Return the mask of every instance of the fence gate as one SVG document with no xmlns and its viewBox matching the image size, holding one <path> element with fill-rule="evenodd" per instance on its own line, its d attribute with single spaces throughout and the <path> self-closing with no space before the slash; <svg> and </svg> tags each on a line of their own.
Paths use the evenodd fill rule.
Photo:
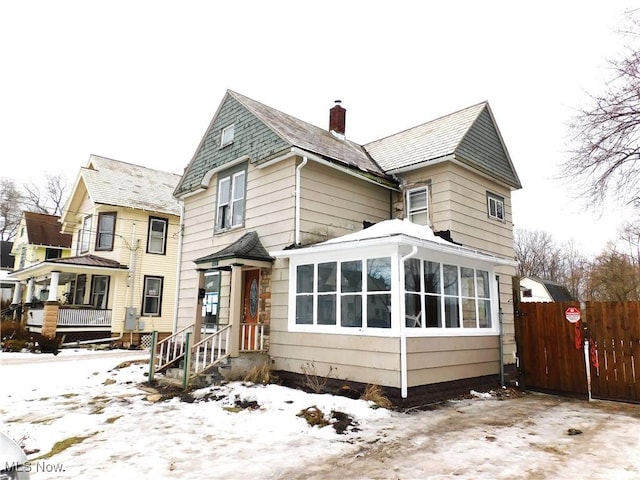
<svg viewBox="0 0 640 480">
<path fill-rule="evenodd" d="M 588 389 L 582 339 L 581 323 L 571 323 L 565 319 L 565 312 L 568 307 L 575 306 L 575 303 L 536 303 L 520 303 L 520 313 L 516 319 L 516 334 L 518 342 L 518 351 L 520 362 L 520 380 L 524 387 L 528 389 L 588 398 Z"/>
<path fill-rule="evenodd" d="M 524 387 L 528 389 L 588 398 L 590 386 L 592 398 L 640 402 L 640 302 L 587 302 L 581 313 L 582 320 L 574 324 L 567 320 L 565 314 L 567 308 L 580 306 L 574 302 L 558 302 L 554 303 L 519 303 L 519 314 L 516 318 L 516 335 L 520 365 L 520 379 Z M 583 342 L 586 338 L 589 342 L 589 353 L 585 356 Z M 589 367 L 590 385 L 586 375 Z"/>
</svg>

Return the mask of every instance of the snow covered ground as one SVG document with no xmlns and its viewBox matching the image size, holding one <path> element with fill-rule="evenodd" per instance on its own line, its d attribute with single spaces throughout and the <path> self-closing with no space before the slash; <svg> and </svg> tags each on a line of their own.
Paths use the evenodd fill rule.
<svg viewBox="0 0 640 480">
<path fill-rule="evenodd" d="M 372 408 L 372 403 L 328 395 L 309 394 L 275 385 L 260 386 L 238 383 L 196 391 L 194 401 L 177 397 L 152 403 L 139 384 L 145 381 L 148 364 L 133 363 L 125 368 L 114 368 L 126 360 L 145 360 L 146 352 L 63 350 L 58 356 L 21 353 L 0 353 L 0 429 L 21 442 L 30 454 L 32 479 L 257 479 L 355 478 L 432 479 L 556 479 L 561 478 L 640 479 L 640 405 L 596 401 L 588 402 L 535 394 L 500 400 L 494 395 L 477 395 L 469 400 L 452 401 L 432 411 L 404 413 Z M 329 418 L 332 411 L 345 413 L 353 419 L 352 425 L 341 435 L 331 426 L 313 427 L 296 414 L 315 405 Z M 66 441 L 67 448 L 48 457 L 56 442 Z M 579 430 L 581 434 L 569 435 L 569 429 Z"/>
</svg>

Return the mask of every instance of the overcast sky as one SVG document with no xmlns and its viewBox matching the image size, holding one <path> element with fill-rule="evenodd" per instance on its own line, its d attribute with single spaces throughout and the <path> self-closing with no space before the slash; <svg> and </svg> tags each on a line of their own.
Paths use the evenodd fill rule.
<svg viewBox="0 0 640 480">
<path fill-rule="evenodd" d="M 596 253 L 613 237 L 626 212 L 614 206 L 603 212 L 586 213 L 583 205 L 569 200 L 573 185 L 554 180 L 557 164 L 565 158 L 568 119 L 587 99 L 586 92 L 599 92 L 608 76 L 606 60 L 621 55 L 624 46 L 616 30 L 632 1 L 448 1 L 444 2 L 372 1 L 102 1 L 0 1 L 0 175 L 22 181 L 44 173 L 63 173 L 72 179 L 92 154 L 178 173 L 188 164 L 227 88 L 326 129 L 329 109 L 337 98 L 347 110 L 346 136 L 361 144 L 488 99 L 524 188 L 513 194 L 513 215 L 515 227 L 546 230 L 561 242 L 574 238 L 586 253 Z"/>
</svg>

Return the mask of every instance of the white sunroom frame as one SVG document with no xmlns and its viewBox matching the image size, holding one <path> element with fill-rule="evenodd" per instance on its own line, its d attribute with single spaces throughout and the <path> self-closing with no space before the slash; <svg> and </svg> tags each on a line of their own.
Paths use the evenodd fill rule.
<svg viewBox="0 0 640 480">
<path fill-rule="evenodd" d="M 407 338 L 416 337 L 494 336 L 501 336 L 499 317 L 500 301 L 495 266 L 515 266 L 514 260 L 502 258 L 448 242 L 435 236 L 428 227 L 419 226 L 406 220 L 388 220 L 365 230 L 307 247 L 270 253 L 273 257 L 289 258 L 288 317 L 288 332 L 320 333 L 346 335 L 363 335 L 393 338 L 400 338 L 400 352 L 401 388 L 403 397 L 407 396 Z M 299 265 L 359 260 L 366 266 L 366 259 L 391 257 L 391 328 L 368 328 L 364 317 L 362 327 L 343 327 L 336 325 L 296 324 L 296 270 Z M 461 321 L 458 328 L 406 327 L 405 317 L 404 262 L 410 258 L 414 258 L 446 264 L 483 270 L 489 272 L 491 328 L 464 328 Z"/>
</svg>

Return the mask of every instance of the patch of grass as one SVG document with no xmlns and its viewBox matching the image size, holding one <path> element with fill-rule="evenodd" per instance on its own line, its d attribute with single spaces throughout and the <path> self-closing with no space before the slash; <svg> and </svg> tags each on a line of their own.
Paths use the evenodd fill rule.
<svg viewBox="0 0 640 480">
<path fill-rule="evenodd" d="M 132 365 L 140 365 L 147 364 L 149 363 L 149 359 L 139 359 L 137 360 L 133 360 L 125 361 L 119 364 L 115 367 L 112 369 L 119 369 L 126 368 Z"/>
<path fill-rule="evenodd" d="M 329 421 L 325 417 L 322 411 L 318 407 L 314 405 L 300 411 L 297 416 L 305 419 L 310 426 L 316 426 L 323 427 L 329 424 Z"/>
<path fill-rule="evenodd" d="M 80 443 L 89 438 L 95 435 L 100 432 L 95 432 L 91 434 L 84 436 L 75 436 L 56 442 L 52 448 L 50 452 L 40 456 L 33 460 L 32 461 L 40 460 L 44 459 L 48 459 L 75 445 Z"/>
<path fill-rule="evenodd" d="M 322 376 L 318 375 L 315 364 L 311 362 L 306 362 L 308 363 L 302 365 L 301 367 L 304 377 L 303 386 L 315 393 L 320 393 L 324 391 L 327 383 L 331 374 L 333 370 L 333 366 L 329 366 L 328 372 L 326 376 Z"/>
<path fill-rule="evenodd" d="M 122 415 L 118 415 L 120 416 L 110 417 L 105 420 L 105 423 L 110 424 L 111 424 L 115 423 L 118 419 L 122 417 Z"/>
<path fill-rule="evenodd" d="M 60 395 L 64 398 L 72 398 L 78 396 L 78 394 L 76 393 L 67 393 Z"/>
<path fill-rule="evenodd" d="M 362 399 L 367 401 L 371 401 L 378 407 L 387 409 L 391 409 L 394 405 L 392 403 L 384 393 L 382 389 L 379 385 L 368 384 L 361 398 Z"/>
<path fill-rule="evenodd" d="M 46 424 L 46 425 L 50 424 L 55 420 L 59 419 L 63 415 L 60 415 L 56 416 L 47 417 L 40 419 L 29 422 L 32 424 Z"/>
<path fill-rule="evenodd" d="M 253 366 L 243 379 L 243 381 L 252 383 L 257 384 L 261 384 L 265 385 L 271 382 L 271 371 L 270 367 L 267 362 L 262 364 Z"/>
<path fill-rule="evenodd" d="M 227 406 L 222 408 L 224 409 L 222 410 L 233 413 L 237 413 L 243 410 L 244 409 L 238 406 Z"/>
</svg>

